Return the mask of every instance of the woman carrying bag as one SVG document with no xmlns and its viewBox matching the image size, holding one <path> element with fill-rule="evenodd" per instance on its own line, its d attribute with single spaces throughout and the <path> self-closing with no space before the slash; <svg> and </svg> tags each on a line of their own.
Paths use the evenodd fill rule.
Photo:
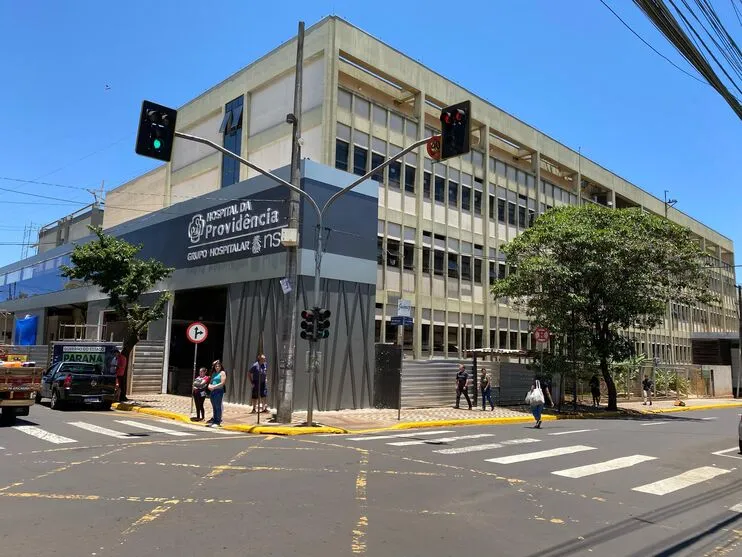
<svg viewBox="0 0 742 557">
<path fill-rule="evenodd" d="M 526 403 L 530 404 L 531 411 L 536 421 L 534 428 L 540 428 L 542 420 L 541 418 L 545 400 L 544 397 L 539 380 L 534 380 L 531 388 L 526 397 Z"/>
</svg>

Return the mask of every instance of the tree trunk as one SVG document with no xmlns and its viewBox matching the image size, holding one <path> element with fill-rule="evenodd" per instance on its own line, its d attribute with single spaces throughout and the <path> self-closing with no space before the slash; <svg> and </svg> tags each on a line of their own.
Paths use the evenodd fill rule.
<svg viewBox="0 0 742 557">
<path fill-rule="evenodd" d="M 617 410 L 617 389 L 612 376 L 610 373 L 607 359 L 605 356 L 601 356 L 600 361 L 600 366 L 604 381 L 605 381 L 608 392 L 608 403 L 607 410 Z"/>
</svg>

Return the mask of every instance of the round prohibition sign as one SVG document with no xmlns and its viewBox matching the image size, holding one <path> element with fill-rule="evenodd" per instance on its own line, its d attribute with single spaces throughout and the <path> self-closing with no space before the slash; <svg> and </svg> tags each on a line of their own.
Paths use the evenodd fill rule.
<svg viewBox="0 0 742 557">
<path fill-rule="evenodd" d="M 187 337 L 189 341 L 195 344 L 200 344 L 208 338 L 208 329 L 203 323 L 199 322 L 195 322 L 188 325 L 186 332 Z"/>
<path fill-rule="evenodd" d="M 538 327 L 534 330 L 533 335 L 537 342 L 544 343 L 548 342 L 550 334 L 549 328 L 542 327 Z"/>
<path fill-rule="evenodd" d="M 441 154 L 441 135 L 435 135 L 429 139 L 426 145 L 427 152 L 430 157 L 435 160 L 440 160 Z"/>
</svg>

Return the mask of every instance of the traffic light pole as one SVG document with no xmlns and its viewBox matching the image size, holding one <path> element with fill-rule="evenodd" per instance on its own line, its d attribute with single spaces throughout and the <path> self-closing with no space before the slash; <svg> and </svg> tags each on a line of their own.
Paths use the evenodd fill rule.
<svg viewBox="0 0 742 557">
<path fill-rule="evenodd" d="M 320 292 L 321 266 L 323 250 L 323 241 L 322 236 L 324 228 L 323 221 L 324 216 L 337 199 L 349 192 L 395 161 L 403 157 L 408 153 L 428 143 L 432 138 L 428 138 L 416 141 L 392 157 L 388 159 L 331 196 L 321 209 L 312 196 L 300 188 L 239 155 L 208 139 L 186 133 L 175 131 L 174 135 L 182 139 L 207 145 L 227 156 L 232 157 L 253 170 L 275 181 L 307 199 L 317 216 L 317 231 L 315 244 L 314 307 L 320 307 Z M 311 370 L 309 384 L 309 402 L 307 412 L 307 425 L 313 425 L 314 374 L 318 372 L 317 351 L 317 340 L 312 340 L 310 344 L 310 362 Z"/>
</svg>

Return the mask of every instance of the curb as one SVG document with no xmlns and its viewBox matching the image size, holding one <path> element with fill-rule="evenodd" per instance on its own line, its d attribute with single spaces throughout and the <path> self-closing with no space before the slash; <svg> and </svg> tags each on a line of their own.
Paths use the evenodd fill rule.
<svg viewBox="0 0 742 557">
<path fill-rule="evenodd" d="M 410 422 L 404 422 L 390 426 L 369 429 L 353 430 L 348 431 L 348 433 L 358 434 L 397 430 L 419 429 L 426 428 L 463 426 L 472 425 L 502 425 L 509 424 L 530 423 L 534 421 L 534 417 L 530 416 L 516 417 L 484 418 L 437 420 Z M 549 415 L 542 415 L 542 421 L 553 421 L 559 418 L 555 416 Z"/>
<path fill-rule="evenodd" d="M 737 408 L 742 407 L 742 402 L 738 403 L 714 404 L 678 407 L 666 408 L 662 408 L 654 410 L 644 410 L 643 413 L 652 414 L 656 414 L 702 410 L 716 409 L 733 408 Z"/>
</svg>

